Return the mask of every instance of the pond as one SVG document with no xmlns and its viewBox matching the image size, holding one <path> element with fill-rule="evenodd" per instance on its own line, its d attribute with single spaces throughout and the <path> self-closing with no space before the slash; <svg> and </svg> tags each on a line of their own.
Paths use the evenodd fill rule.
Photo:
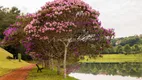
<svg viewBox="0 0 142 80">
<path fill-rule="evenodd" d="M 80 80 L 142 80 L 142 63 L 83 63 L 79 64 L 79 65 L 78 69 L 70 73 L 69 76 L 75 77 L 76 78 Z"/>
</svg>

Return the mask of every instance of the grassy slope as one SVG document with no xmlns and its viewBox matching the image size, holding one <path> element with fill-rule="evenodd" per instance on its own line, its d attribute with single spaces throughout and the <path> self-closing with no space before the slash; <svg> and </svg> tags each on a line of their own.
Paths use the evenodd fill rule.
<svg viewBox="0 0 142 80">
<path fill-rule="evenodd" d="M 67 77 L 66 79 L 63 78 L 63 75 L 57 75 L 56 71 L 49 70 L 47 69 L 43 69 L 43 71 L 38 73 L 37 74 L 37 70 L 35 67 L 30 73 L 27 79 L 27 80 L 78 80 L 76 79 L 71 77 Z"/>
<path fill-rule="evenodd" d="M 80 60 L 80 62 L 138 62 L 142 62 L 142 57 L 141 59 L 142 55 L 142 54 L 134 54 L 136 55 L 132 54 L 128 55 L 120 54 L 107 54 L 103 55 L 102 59 L 101 57 L 97 57 L 96 59 L 91 58 L 93 59 L 89 59 L 86 55 L 84 60 Z M 87 60 L 88 58 L 88 61 Z"/>
<path fill-rule="evenodd" d="M 19 68 L 23 66 L 30 65 L 28 63 L 24 61 L 20 62 L 17 61 L 19 60 L 9 60 L 5 58 L 8 56 L 12 56 L 12 54 L 11 54 L 5 50 L 1 48 L 0 49 L 0 76 L 1 76 L 9 72 L 14 69 Z"/>
</svg>

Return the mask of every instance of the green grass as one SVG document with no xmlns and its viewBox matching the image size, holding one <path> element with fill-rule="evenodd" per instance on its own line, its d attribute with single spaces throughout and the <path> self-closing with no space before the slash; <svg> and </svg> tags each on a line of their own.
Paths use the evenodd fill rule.
<svg viewBox="0 0 142 80">
<path fill-rule="evenodd" d="M 105 56 L 104 54 L 102 58 L 100 57 L 96 57 L 96 59 L 92 58 L 90 59 L 86 56 L 85 55 L 85 59 L 79 61 L 81 62 L 142 62 L 142 54 L 130 54 L 126 55 L 122 54 L 105 54 Z M 87 60 L 88 58 L 88 61 Z"/>
<path fill-rule="evenodd" d="M 78 80 L 72 77 L 68 77 L 65 79 L 63 77 L 63 75 L 57 75 L 56 71 L 54 71 L 47 69 L 43 69 L 42 72 L 37 73 L 37 68 L 34 68 L 30 73 L 27 79 L 28 80 L 76 80 Z"/>
<path fill-rule="evenodd" d="M 9 72 L 15 69 L 25 66 L 29 65 L 30 64 L 24 61 L 19 62 L 18 60 L 10 60 L 6 59 L 7 56 L 11 56 L 12 58 L 12 54 L 11 54 L 5 50 L 1 48 L 0 49 L 0 76 L 1 76 L 8 73 Z"/>
</svg>

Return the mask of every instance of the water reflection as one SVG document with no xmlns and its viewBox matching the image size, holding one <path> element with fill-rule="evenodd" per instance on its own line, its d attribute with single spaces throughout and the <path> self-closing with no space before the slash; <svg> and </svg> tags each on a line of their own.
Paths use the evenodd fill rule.
<svg viewBox="0 0 142 80">
<path fill-rule="evenodd" d="M 111 77 L 109 76 L 110 74 L 112 79 L 114 75 L 115 77 L 113 78 L 116 78 L 117 75 L 117 78 L 119 77 L 119 78 L 119 79 L 115 79 L 116 80 L 142 80 L 142 63 L 82 63 L 81 65 L 80 63 L 80 68 L 72 73 L 70 75 L 74 77 L 76 77 L 72 75 L 81 76 L 81 75 L 83 76 L 87 76 L 89 74 L 90 77 L 93 76 L 102 78 L 100 77 L 103 76 L 103 78 L 107 77 L 105 78 L 109 77 L 107 76 Z M 136 79 L 132 79 L 133 76 L 133 78 L 135 77 Z M 79 79 L 82 80 L 86 80 L 84 79 Z M 127 78 L 131 78 L 131 79 L 127 79 Z M 120 78 L 123 78 L 124 79 L 120 79 Z M 100 79 L 100 80 L 104 80 L 103 79 Z M 108 79 L 104 79 L 105 80 L 106 80 Z M 110 80 L 112 80 L 111 78 Z"/>
</svg>

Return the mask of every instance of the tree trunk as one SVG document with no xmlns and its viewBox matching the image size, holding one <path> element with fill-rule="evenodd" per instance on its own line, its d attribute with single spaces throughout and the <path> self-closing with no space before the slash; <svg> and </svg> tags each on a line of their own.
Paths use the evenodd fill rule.
<svg viewBox="0 0 142 80">
<path fill-rule="evenodd" d="M 51 69 L 51 59 L 48 60 L 49 66 L 50 71 Z"/>
<path fill-rule="evenodd" d="M 57 60 L 57 74 L 60 75 L 61 73 L 60 64 L 60 60 Z"/>
<path fill-rule="evenodd" d="M 47 65 L 47 60 L 44 60 L 44 66 L 46 69 Z"/>
<path fill-rule="evenodd" d="M 64 78 L 66 78 L 66 74 L 67 76 L 66 71 L 66 62 L 67 52 L 68 46 L 65 46 L 65 50 L 64 57 L 64 63 L 63 61 L 64 65 L 63 63 L 64 71 Z"/>
<path fill-rule="evenodd" d="M 51 67 L 49 65 L 49 60 L 45 60 L 45 67 L 47 68 Z"/>
<path fill-rule="evenodd" d="M 66 66 L 67 54 L 68 47 L 72 39 L 71 38 L 69 39 L 68 40 L 66 44 L 62 39 L 61 42 L 63 42 L 64 46 L 65 46 L 64 51 L 64 59 L 63 63 L 64 73 L 64 77 L 65 79 L 67 75 Z"/>
<path fill-rule="evenodd" d="M 54 66 L 53 59 L 52 57 L 51 59 L 50 63 L 51 61 L 51 67 L 50 65 L 51 70 L 54 70 Z"/>
<path fill-rule="evenodd" d="M 42 60 L 42 68 L 45 67 L 44 64 L 44 60 Z"/>
</svg>

